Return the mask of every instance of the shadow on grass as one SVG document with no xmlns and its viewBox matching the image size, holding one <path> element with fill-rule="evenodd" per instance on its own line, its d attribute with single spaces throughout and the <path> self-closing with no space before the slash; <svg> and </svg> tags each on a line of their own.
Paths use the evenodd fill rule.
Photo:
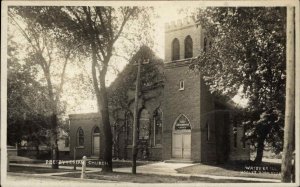
<svg viewBox="0 0 300 187">
<path fill-rule="evenodd" d="M 35 174 L 52 173 L 56 173 L 67 172 L 71 172 L 74 170 L 66 169 L 53 169 L 49 167 L 50 168 L 44 167 L 36 167 L 20 166 L 10 166 L 10 170 L 9 172 L 19 173 L 30 174 Z"/>
<path fill-rule="evenodd" d="M 232 161 L 223 164 L 203 163 L 185 167 L 176 169 L 176 171 L 180 173 L 191 174 L 199 174 L 210 175 L 223 176 L 244 177 L 259 178 L 276 179 L 280 179 L 281 164 L 277 163 L 263 162 L 259 165 L 255 163 L 252 161 Z"/>
<path fill-rule="evenodd" d="M 281 170 L 281 164 L 279 163 L 263 162 L 260 164 L 255 163 L 254 161 L 249 160 L 247 161 L 230 161 L 223 164 L 204 164 L 207 165 L 214 166 L 222 168 L 227 170 L 236 171 L 244 171 L 253 168 L 254 172 L 253 170 L 254 173 L 256 167 L 259 171 L 259 168 L 263 169 L 263 167 L 266 172 L 274 172 L 279 173 Z"/>
</svg>

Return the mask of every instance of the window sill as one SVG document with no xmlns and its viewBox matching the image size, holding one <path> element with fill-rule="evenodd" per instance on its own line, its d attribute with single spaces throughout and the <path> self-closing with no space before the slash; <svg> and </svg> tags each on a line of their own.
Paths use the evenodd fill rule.
<svg viewBox="0 0 300 187">
<path fill-rule="evenodd" d="M 75 148 L 77 149 L 84 149 L 84 146 L 79 146 L 77 147 Z"/>
</svg>

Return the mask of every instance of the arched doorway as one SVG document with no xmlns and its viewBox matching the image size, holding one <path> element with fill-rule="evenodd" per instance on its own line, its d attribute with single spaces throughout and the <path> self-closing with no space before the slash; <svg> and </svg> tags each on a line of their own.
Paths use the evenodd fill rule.
<svg viewBox="0 0 300 187">
<path fill-rule="evenodd" d="M 191 157 L 191 127 L 190 123 L 188 119 L 185 115 L 181 114 L 181 115 L 177 117 L 173 126 L 172 141 L 172 156 L 173 158 L 184 159 L 190 159 Z"/>
<path fill-rule="evenodd" d="M 93 147 L 92 148 L 92 155 L 95 156 L 99 156 L 100 150 L 100 131 L 99 127 L 95 127 L 92 133 L 92 143 Z"/>
</svg>

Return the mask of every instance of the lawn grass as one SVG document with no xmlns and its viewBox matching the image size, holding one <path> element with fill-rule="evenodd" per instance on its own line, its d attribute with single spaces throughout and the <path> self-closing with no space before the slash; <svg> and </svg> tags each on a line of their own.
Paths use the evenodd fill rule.
<svg viewBox="0 0 300 187">
<path fill-rule="evenodd" d="M 204 177 L 199 177 L 191 176 L 193 177 L 175 176 L 162 175 L 150 174 L 138 174 L 134 175 L 129 173 L 117 172 L 109 173 L 97 172 L 93 172 L 91 173 L 87 173 L 85 177 L 89 179 L 106 180 L 118 182 L 122 182 L 143 183 L 197 183 L 202 182 L 209 183 L 254 183 L 254 181 L 237 180 L 227 179 L 215 179 Z M 81 174 L 79 173 L 69 173 L 67 174 L 60 175 L 58 176 L 63 177 L 80 178 Z"/>
<path fill-rule="evenodd" d="M 275 179 L 279 179 L 280 181 L 280 164 L 276 163 L 270 163 L 264 162 L 260 165 L 256 165 L 252 162 L 247 161 L 249 162 L 233 162 L 222 164 L 217 165 L 215 164 L 198 164 L 191 166 L 181 168 L 177 169 L 178 174 L 179 173 L 192 174 L 206 174 L 220 176 L 224 176 L 243 177 L 260 178 Z M 245 168 L 248 167 L 252 167 L 250 166 L 254 167 L 258 166 L 259 167 L 264 167 L 268 166 L 268 167 L 273 169 L 271 172 L 267 171 L 260 172 L 253 170 L 255 171 L 250 171 Z"/>
<path fill-rule="evenodd" d="M 72 172 L 75 170 L 67 169 L 53 169 L 49 167 L 50 168 L 42 167 L 36 167 L 20 166 L 10 166 L 10 170 L 9 172 L 19 173 L 30 174 L 36 174 L 51 173 L 55 173 L 68 172 Z"/>
</svg>

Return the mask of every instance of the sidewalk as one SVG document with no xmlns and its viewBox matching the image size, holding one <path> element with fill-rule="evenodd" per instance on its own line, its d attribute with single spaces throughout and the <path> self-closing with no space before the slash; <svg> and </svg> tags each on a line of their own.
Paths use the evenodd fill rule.
<svg viewBox="0 0 300 187">
<path fill-rule="evenodd" d="M 137 173 L 149 174 L 168 175 L 174 176 L 193 177 L 198 177 L 216 179 L 242 180 L 249 181 L 270 182 L 281 182 L 280 180 L 272 179 L 253 178 L 247 177 L 239 177 L 219 176 L 214 175 L 198 174 L 187 174 L 177 173 L 176 169 L 189 166 L 195 165 L 196 164 L 191 164 L 173 163 L 169 163 L 159 162 L 157 163 L 140 166 L 137 167 Z M 122 172 L 131 173 L 131 168 L 115 168 L 114 171 Z"/>
<path fill-rule="evenodd" d="M 148 174 L 152 174 L 170 176 L 177 176 L 191 178 L 207 178 L 214 179 L 219 180 L 217 179 L 234 180 L 241 180 L 251 182 L 251 181 L 255 182 L 274 182 L 276 183 L 281 182 L 280 180 L 272 179 L 255 178 L 245 177 L 220 176 L 204 174 L 185 174 L 179 173 L 175 170 L 179 168 L 195 165 L 194 164 L 182 163 L 172 163 L 158 162 L 156 163 L 139 166 L 137 168 L 137 173 Z M 73 170 L 73 166 L 60 166 L 60 168 L 65 169 L 70 169 L 70 172 L 51 173 L 35 174 L 32 175 L 36 176 L 44 176 L 63 175 L 67 173 L 80 173 L 81 171 L 81 167 L 77 167 L 76 171 Z M 21 164 L 13 163 L 9 165 L 13 165 L 18 166 L 39 167 L 49 167 L 49 165 L 43 164 Z M 112 170 L 116 172 L 131 173 L 131 167 L 127 167 L 125 168 L 115 168 Z M 88 167 L 86 173 L 91 173 L 96 172 L 102 170 L 99 168 L 94 168 Z"/>
</svg>

